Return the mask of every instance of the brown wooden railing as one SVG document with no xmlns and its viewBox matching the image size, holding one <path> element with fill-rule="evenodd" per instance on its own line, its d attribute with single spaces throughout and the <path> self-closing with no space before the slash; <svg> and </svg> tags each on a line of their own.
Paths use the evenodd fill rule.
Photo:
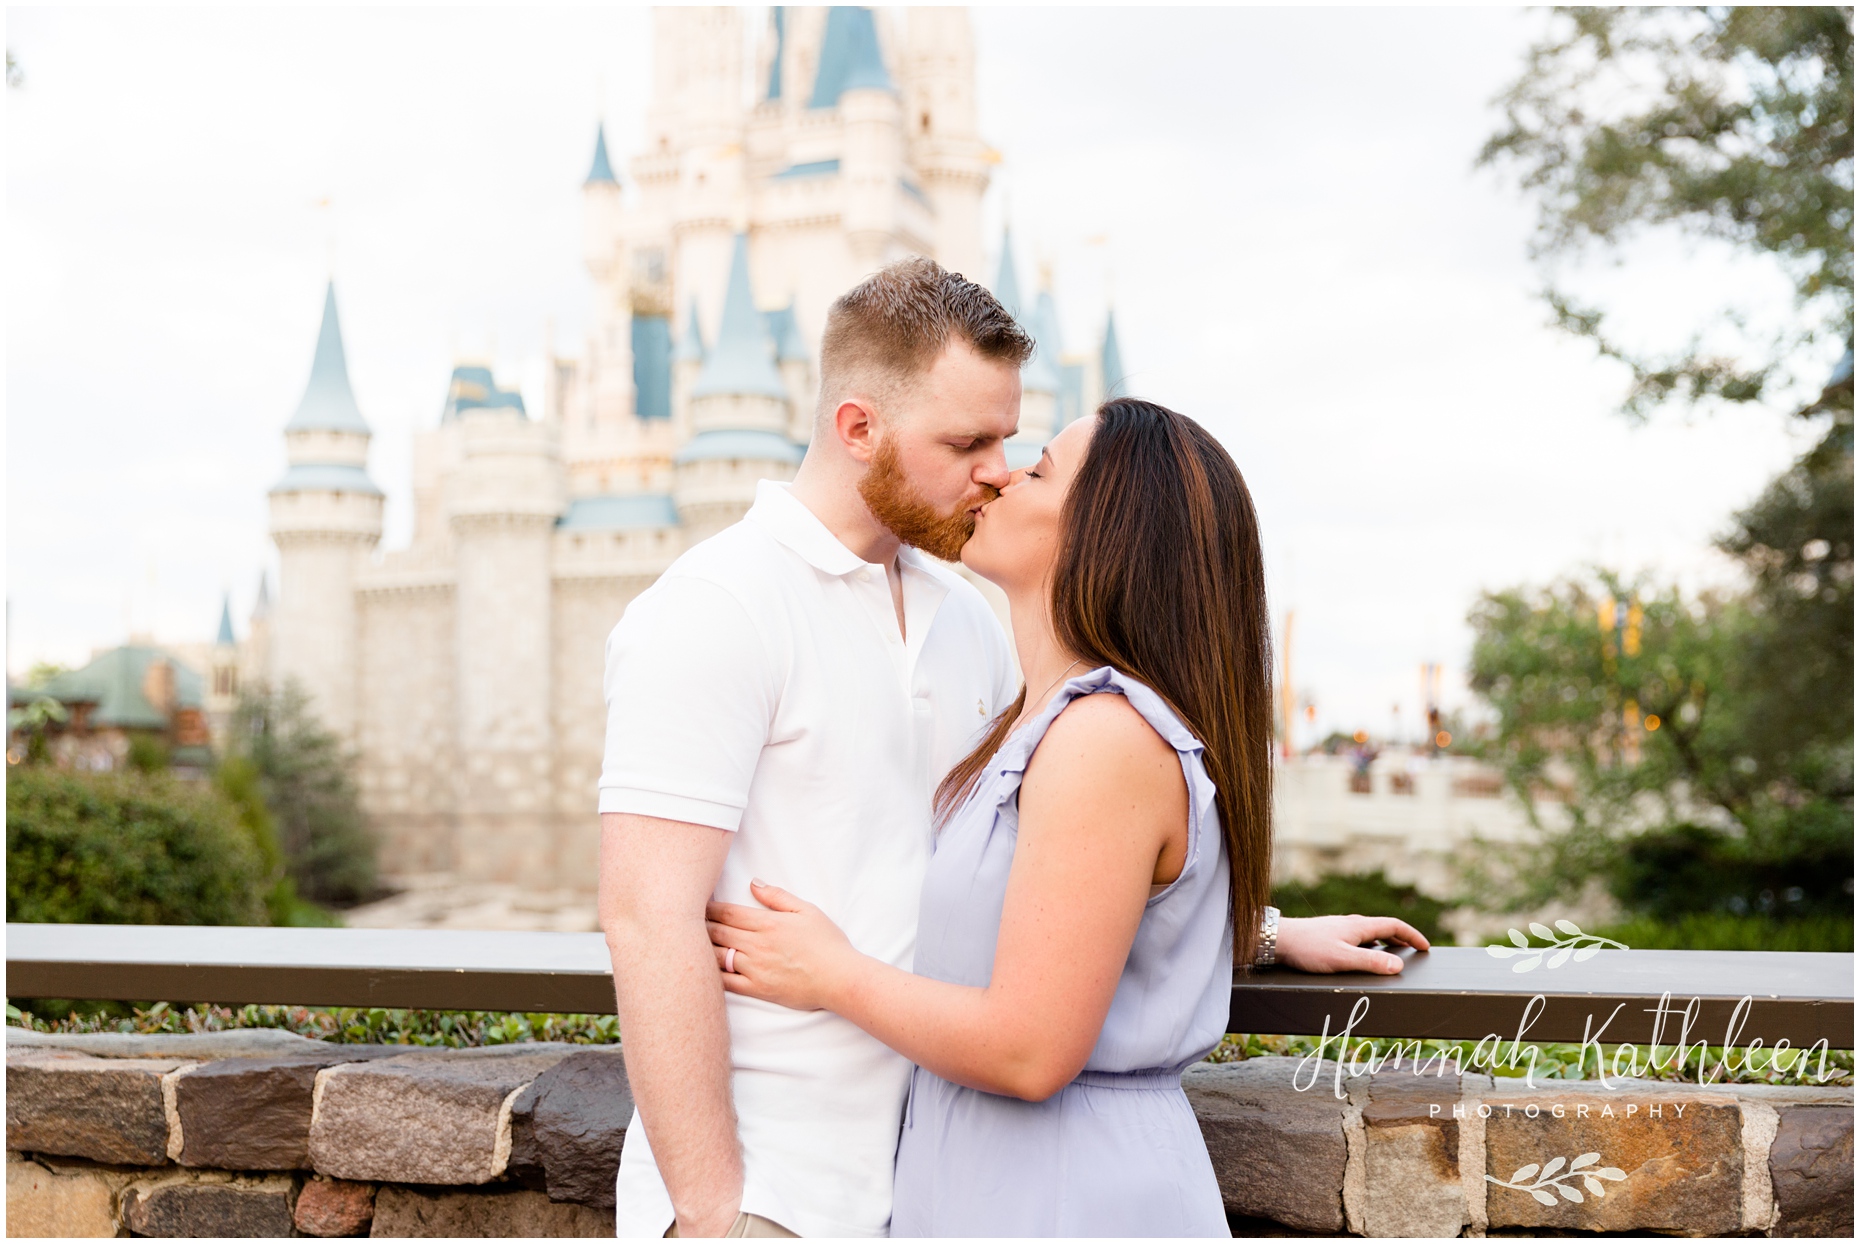
<svg viewBox="0 0 1860 1244">
<path fill-rule="evenodd" d="M 1406 955 L 1405 971 L 1392 977 L 1365 974 L 1311 975 L 1280 969 L 1235 975 L 1229 1030 L 1262 1033 L 1341 1033 L 1347 1025 L 1354 1036 L 1477 1039 L 1494 1033 L 1510 1041 L 1527 1018 L 1526 1041 L 1598 1041 L 1602 1049 L 1652 1040 L 1658 1010 L 1662 1043 L 1679 1042 L 1682 1013 L 1691 1005 L 1688 1040 L 1725 1044 L 1728 1027 L 1741 1018 L 1730 1043 L 1787 1041 L 1798 1049 L 1825 1039 L 1834 1050 L 1854 1048 L 1854 956 L 1850 953 L 1605 950 L 1584 961 L 1516 972 L 1517 959 L 1498 959 L 1478 948 L 1442 948 Z M 592 933 L 8 924 L 6 990 L 10 997 L 543 1012 L 613 1013 L 610 959 L 602 936 Z"/>
</svg>

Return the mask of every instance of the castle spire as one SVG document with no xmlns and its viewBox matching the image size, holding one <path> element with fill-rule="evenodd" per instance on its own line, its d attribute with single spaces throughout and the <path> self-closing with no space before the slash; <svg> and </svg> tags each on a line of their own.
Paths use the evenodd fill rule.
<svg viewBox="0 0 1860 1244">
<path fill-rule="evenodd" d="M 1107 313 L 1106 327 L 1101 350 L 1101 368 L 1102 390 L 1106 399 L 1116 396 L 1123 396 L 1122 386 L 1125 375 L 1115 327 L 1114 310 Z"/>
<path fill-rule="evenodd" d="M 226 591 L 223 595 L 222 612 L 215 642 L 217 646 L 228 646 L 236 643 L 230 608 L 230 593 Z"/>
<path fill-rule="evenodd" d="M 774 350 L 763 315 L 756 308 L 750 283 L 746 234 L 736 234 L 718 341 L 709 353 L 692 392 L 693 398 L 723 394 L 767 396 L 785 400 L 788 394 L 773 360 Z"/>
<path fill-rule="evenodd" d="M 1004 228 L 1000 263 L 993 291 L 996 298 L 1012 317 L 1018 320 L 1020 316 L 1021 302 L 1010 228 Z"/>
<path fill-rule="evenodd" d="M 618 186 L 618 180 L 613 171 L 610 161 L 604 135 L 604 125 L 597 125 L 597 141 L 592 165 L 583 185 L 604 184 Z"/>
<path fill-rule="evenodd" d="M 690 304 L 687 325 L 674 350 L 672 357 L 674 362 L 704 362 L 707 352 L 703 339 L 696 298 Z"/>
<path fill-rule="evenodd" d="M 286 426 L 286 431 L 324 430 L 367 433 L 369 429 L 355 400 L 348 375 L 332 280 L 327 286 L 325 304 L 310 378 L 297 410 Z"/>
<path fill-rule="evenodd" d="M 772 22 L 775 39 L 773 57 L 771 63 L 765 96 L 765 100 L 779 100 L 783 93 L 783 62 L 785 54 L 785 7 L 778 5 L 772 7 Z"/>
<path fill-rule="evenodd" d="M 896 90 L 881 54 L 871 8 L 854 6 L 838 6 L 829 9 L 821 48 L 819 65 L 809 107 L 815 109 L 837 106 L 843 92 L 861 89 Z"/>
</svg>

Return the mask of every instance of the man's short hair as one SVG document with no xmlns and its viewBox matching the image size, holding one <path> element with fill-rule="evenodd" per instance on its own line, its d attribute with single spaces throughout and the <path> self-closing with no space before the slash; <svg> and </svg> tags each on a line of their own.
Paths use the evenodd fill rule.
<svg viewBox="0 0 1860 1244">
<path fill-rule="evenodd" d="M 817 417 L 827 418 L 851 392 L 862 389 L 880 401 L 932 365 L 954 336 L 964 340 L 985 358 L 1021 367 L 1033 353 L 1034 341 L 987 289 L 921 256 L 908 257 L 879 270 L 840 297 L 830 308 L 822 340 L 820 359 L 821 388 Z"/>
</svg>

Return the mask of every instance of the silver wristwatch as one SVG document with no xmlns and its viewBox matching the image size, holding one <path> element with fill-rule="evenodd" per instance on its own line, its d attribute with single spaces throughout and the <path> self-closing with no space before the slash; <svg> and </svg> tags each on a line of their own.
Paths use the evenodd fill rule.
<svg viewBox="0 0 1860 1244">
<path fill-rule="evenodd" d="M 1266 904 L 1262 910 L 1260 936 L 1255 957 L 1252 964 L 1254 968 L 1270 967 L 1276 963 L 1276 948 L 1280 915 L 1280 909 Z"/>
</svg>

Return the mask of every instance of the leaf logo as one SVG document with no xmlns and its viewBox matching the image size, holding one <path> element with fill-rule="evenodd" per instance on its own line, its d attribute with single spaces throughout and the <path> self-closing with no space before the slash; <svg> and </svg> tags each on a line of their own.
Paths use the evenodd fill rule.
<svg viewBox="0 0 1860 1244">
<path fill-rule="evenodd" d="M 1556 932 L 1540 923 L 1532 922 L 1529 926 L 1530 932 L 1549 945 L 1533 946 L 1529 937 L 1514 927 L 1507 931 L 1513 946 L 1487 946 L 1487 953 L 1493 957 L 1503 959 L 1521 955 L 1520 961 L 1511 965 L 1514 972 L 1528 972 L 1542 965 L 1555 969 L 1572 960 L 1582 962 L 1592 957 L 1605 947 L 1629 949 L 1625 944 L 1597 935 L 1585 934 L 1573 921 L 1558 919 L 1555 927 L 1567 936 L 1559 938 Z"/>
<path fill-rule="evenodd" d="M 1536 1164 L 1527 1165 L 1514 1172 L 1509 1181 L 1487 1174 L 1484 1179 L 1500 1186 L 1528 1193 L 1541 1204 L 1551 1206 L 1557 1205 L 1557 1195 L 1571 1203 L 1584 1203 L 1584 1192 L 1566 1181 L 1579 1180 L 1590 1195 L 1598 1199 L 1604 1196 L 1604 1180 L 1612 1182 L 1625 1180 L 1627 1174 L 1619 1168 L 1594 1166 L 1601 1158 L 1599 1151 L 1580 1155 L 1565 1166 L 1565 1159 L 1557 1156 L 1541 1167 Z"/>
</svg>

